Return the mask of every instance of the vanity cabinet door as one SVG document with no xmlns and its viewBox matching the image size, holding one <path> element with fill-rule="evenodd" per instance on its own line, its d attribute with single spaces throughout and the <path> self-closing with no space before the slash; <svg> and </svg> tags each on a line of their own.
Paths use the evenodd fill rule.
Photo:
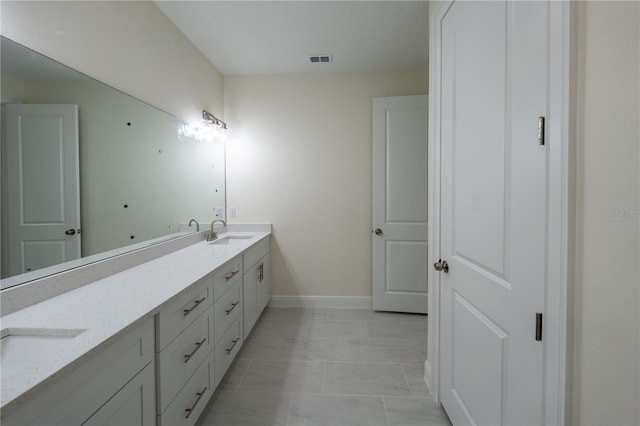
<svg viewBox="0 0 640 426">
<path fill-rule="evenodd" d="M 270 297 L 270 258 L 268 254 L 263 257 L 259 263 L 259 277 L 257 287 L 257 309 L 258 311 L 257 316 L 259 316 L 267 305 L 269 301 Z"/>
<path fill-rule="evenodd" d="M 82 425 L 116 426 L 155 425 L 156 421 L 155 406 L 155 395 L 156 391 L 154 377 L 155 371 L 154 364 L 150 363 L 118 392 Z"/>
<path fill-rule="evenodd" d="M 258 317 L 257 292 L 259 281 L 259 275 L 260 271 L 258 263 L 245 272 L 243 286 L 243 304 L 244 326 L 244 338 L 246 339 L 257 320 Z"/>
</svg>

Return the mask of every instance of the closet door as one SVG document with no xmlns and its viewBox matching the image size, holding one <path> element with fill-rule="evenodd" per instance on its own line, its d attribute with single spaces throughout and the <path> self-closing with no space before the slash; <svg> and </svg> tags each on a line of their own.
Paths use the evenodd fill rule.
<svg viewBox="0 0 640 426">
<path fill-rule="evenodd" d="M 549 2 L 488 2 L 454 1 L 441 20 L 441 79 L 439 83 L 441 124 L 439 144 L 441 148 L 440 262 L 433 266 L 440 270 L 440 305 L 441 313 L 440 382 L 441 400 L 453 424 L 511 425 L 515 424 L 544 425 L 543 388 L 545 343 L 541 340 L 539 322 L 545 309 L 547 214 L 547 151 L 539 137 L 539 117 L 548 117 Z"/>
<path fill-rule="evenodd" d="M 427 107 L 428 99 L 426 95 L 373 98 L 373 150 L 372 154 L 373 184 L 372 210 L 373 226 L 372 239 L 373 309 L 383 311 L 409 312 L 426 314 L 428 303 L 427 293 L 428 261 L 428 202 L 428 156 Z"/>
</svg>

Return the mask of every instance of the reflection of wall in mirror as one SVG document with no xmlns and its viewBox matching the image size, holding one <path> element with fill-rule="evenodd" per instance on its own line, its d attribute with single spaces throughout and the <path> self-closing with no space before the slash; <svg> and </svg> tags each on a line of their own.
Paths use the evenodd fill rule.
<svg viewBox="0 0 640 426">
<path fill-rule="evenodd" d="M 213 217 L 213 208 L 224 205 L 224 143 L 209 144 L 177 138 L 177 123 L 175 118 L 98 82 L 92 80 L 54 81 L 21 81 L 15 78 L 6 80 L 11 89 L 5 92 L 5 76 L 3 76 L 3 93 L 9 93 L 13 102 L 36 103 L 74 103 L 79 105 L 80 125 L 80 140 L 82 255 L 86 256 L 175 232 L 178 225 L 193 217 L 205 220 Z"/>
<path fill-rule="evenodd" d="M 25 99 L 26 95 L 25 82 L 21 80 L 10 75 L 3 74 L 0 79 L 1 81 L 0 98 L 1 104 L 12 103 L 18 103 Z"/>
</svg>

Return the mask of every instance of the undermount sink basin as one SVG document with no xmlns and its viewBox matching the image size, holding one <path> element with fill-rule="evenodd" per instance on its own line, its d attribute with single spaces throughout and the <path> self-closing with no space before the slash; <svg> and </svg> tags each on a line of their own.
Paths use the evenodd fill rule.
<svg viewBox="0 0 640 426">
<path fill-rule="evenodd" d="M 43 355 L 59 349 L 70 343 L 73 339 L 85 331 L 85 329 L 59 329 L 37 328 L 9 328 L 3 329 L 0 333 L 0 347 L 2 368 L 8 371 L 13 367 L 30 363 L 33 359 L 43 359 Z"/>
<path fill-rule="evenodd" d="M 228 245 L 237 244 L 243 241 L 248 239 L 253 238 L 253 235 L 236 235 L 230 234 L 232 235 L 225 235 L 220 237 L 215 240 L 208 242 L 209 244 L 224 245 Z"/>
</svg>

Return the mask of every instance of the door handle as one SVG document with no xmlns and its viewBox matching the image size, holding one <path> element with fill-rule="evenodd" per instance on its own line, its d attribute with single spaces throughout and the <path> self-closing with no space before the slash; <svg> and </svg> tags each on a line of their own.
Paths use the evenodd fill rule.
<svg viewBox="0 0 640 426">
<path fill-rule="evenodd" d="M 74 229 L 70 229 L 64 232 L 66 233 L 64 234 L 69 235 L 74 235 L 76 234 L 76 230 Z"/>
<path fill-rule="evenodd" d="M 437 271 L 443 271 L 447 274 L 449 270 L 449 266 L 447 261 L 442 261 L 442 259 L 439 259 L 439 261 L 435 263 L 434 264 L 434 269 Z"/>
<path fill-rule="evenodd" d="M 376 228 L 378 229 L 375 229 L 374 233 L 377 235 L 382 235 L 383 233 L 383 232 L 380 228 Z"/>
</svg>

